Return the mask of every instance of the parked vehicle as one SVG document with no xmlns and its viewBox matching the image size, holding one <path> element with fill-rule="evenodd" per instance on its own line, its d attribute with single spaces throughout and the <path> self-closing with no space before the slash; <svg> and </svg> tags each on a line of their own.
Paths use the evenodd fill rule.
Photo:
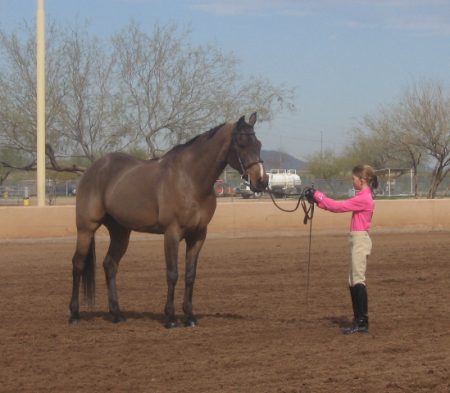
<svg viewBox="0 0 450 393">
<path fill-rule="evenodd" d="M 295 194 L 301 192 L 301 184 L 302 184 L 300 176 L 296 172 L 296 170 L 292 169 L 287 170 L 285 169 L 273 169 L 268 172 L 269 184 L 269 188 L 273 191 L 282 191 L 283 194 L 278 194 L 279 197 L 283 197 L 285 193 L 286 194 Z"/>
<path fill-rule="evenodd" d="M 261 192 L 253 192 L 250 188 L 246 183 L 240 183 L 239 188 L 238 186 L 235 190 L 237 195 L 241 195 L 244 199 L 248 199 L 251 197 L 253 197 L 257 199 L 261 198 L 262 194 Z"/>
<path fill-rule="evenodd" d="M 295 194 L 301 192 L 301 184 L 302 184 L 300 176 L 296 172 L 296 170 L 290 169 L 291 170 L 281 169 L 273 169 L 267 172 L 269 180 L 268 186 L 270 190 L 275 191 L 280 191 L 280 195 L 275 193 L 275 197 L 283 197 L 287 194 Z M 236 193 L 241 196 L 245 199 L 252 197 L 259 199 L 264 194 L 260 192 L 253 192 L 250 188 L 246 183 L 241 183 L 239 187 L 236 188 Z"/>
<path fill-rule="evenodd" d="M 236 192 L 234 188 L 230 185 L 222 180 L 218 179 L 215 184 L 214 186 L 214 190 L 216 197 L 232 196 L 236 195 Z"/>
</svg>

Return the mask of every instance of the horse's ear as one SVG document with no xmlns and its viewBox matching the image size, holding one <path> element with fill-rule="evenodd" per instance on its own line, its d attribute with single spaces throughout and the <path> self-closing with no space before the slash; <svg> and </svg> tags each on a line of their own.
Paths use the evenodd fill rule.
<svg viewBox="0 0 450 393">
<path fill-rule="evenodd" d="M 255 111 L 250 117 L 248 124 L 252 126 L 253 127 L 256 122 L 257 118 L 257 114 Z"/>
<path fill-rule="evenodd" d="M 245 125 L 245 116 L 242 116 L 238 121 L 236 125 L 236 129 L 239 129 L 244 123 Z"/>
</svg>

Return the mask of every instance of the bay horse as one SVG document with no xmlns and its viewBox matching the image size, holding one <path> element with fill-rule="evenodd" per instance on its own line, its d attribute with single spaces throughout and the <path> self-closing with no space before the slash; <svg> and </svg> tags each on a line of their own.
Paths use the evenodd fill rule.
<svg viewBox="0 0 450 393">
<path fill-rule="evenodd" d="M 198 257 L 207 235 L 207 227 L 216 209 L 215 182 L 228 164 L 248 179 L 253 191 L 262 191 L 267 187 L 268 179 L 260 156 L 261 144 L 253 130 L 258 116 L 254 112 L 246 123 L 244 115 L 235 123 L 223 124 L 195 137 L 184 144 L 176 146 L 160 158 L 145 161 L 123 153 L 110 153 L 95 161 L 84 173 L 78 184 L 76 200 L 76 216 L 77 236 L 76 249 L 72 259 L 73 269 L 73 287 L 70 305 L 70 325 L 80 321 L 79 306 L 79 287 L 82 280 L 85 297 L 91 307 L 95 302 L 95 232 L 103 223 L 109 231 L 110 245 L 103 263 L 106 278 L 109 306 L 114 322 L 126 321 L 119 306 L 115 279 L 119 264 L 128 247 L 131 231 L 163 234 L 168 291 L 165 312 L 167 317 L 166 328 L 179 327 L 175 314 L 174 293 L 178 278 L 178 261 L 179 243 L 184 239 L 186 243 L 185 290 L 183 306 L 185 326 L 199 326 L 193 312 L 192 299 Z"/>
</svg>

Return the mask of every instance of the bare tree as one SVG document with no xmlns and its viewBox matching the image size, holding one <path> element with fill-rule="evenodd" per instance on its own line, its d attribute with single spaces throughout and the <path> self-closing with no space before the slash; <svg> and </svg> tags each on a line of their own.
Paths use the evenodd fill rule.
<svg viewBox="0 0 450 393">
<path fill-rule="evenodd" d="M 107 151 L 124 149 L 134 139 L 122 105 L 120 93 L 113 78 L 114 61 L 111 55 L 112 49 L 108 52 L 104 43 L 89 34 L 85 25 L 82 29 L 80 26 L 61 28 L 51 23 L 47 29 L 46 50 L 46 142 L 47 168 L 57 171 L 84 172 L 83 166 L 62 164 L 75 155 L 85 157 L 91 162 Z M 5 60 L 0 75 L 0 145 L 26 153 L 30 161 L 24 168 L 33 170 L 36 159 L 36 62 L 35 27 L 25 24 L 21 30 L 8 34 L 0 30 L 0 50 Z M 9 162 L 6 166 L 17 167 Z M 28 37 L 24 42 L 20 37 Z"/>
<path fill-rule="evenodd" d="M 438 188 L 443 179 L 450 170 L 450 97 L 444 86 L 443 82 L 435 79 L 429 79 L 416 82 L 410 87 L 405 90 L 400 105 L 403 111 L 402 115 L 405 125 L 408 129 L 415 139 L 418 147 L 427 151 L 430 156 L 434 158 L 436 162 L 432 175 L 430 189 L 428 194 L 428 198 L 434 198 Z"/>
<path fill-rule="evenodd" d="M 125 150 L 139 151 L 145 146 L 152 157 L 159 151 L 180 143 L 211 127 L 257 109 L 262 120 L 271 120 L 277 111 L 285 107 L 293 110 L 293 90 L 276 87 L 261 79 L 245 80 L 236 70 L 239 62 L 231 55 L 225 55 L 212 45 L 194 47 L 189 41 L 190 29 L 180 32 L 175 24 L 162 27 L 157 25 L 152 36 L 143 33 L 136 23 L 132 22 L 110 40 L 101 40 L 89 33 L 88 25 L 59 27 L 52 23 L 48 25 L 46 37 L 46 167 L 53 170 L 82 173 L 88 164 L 106 152 Z M 24 23 L 20 30 L 8 34 L 0 29 L 0 146 L 19 151 L 27 160 L 22 166 L 4 161 L 3 167 L 32 170 L 36 167 L 36 49 L 35 28 Z"/>
<path fill-rule="evenodd" d="M 156 156 L 161 149 L 186 141 L 197 134 L 219 123 L 229 121 L 251 111 L 258 111 L 259 120 L 271 120 L 277 111 L 286 106 L 292 110 L 293 91 L 273 86 L 267 81 L 255 78 L 244 80 L 243 76 L 237 72 L 238 60 L 231 54 L 225 55 L 212 44 L 194 47 L 189 40 L 191 32 L 188 28 L 180 32 L 176 23 L 164 26 L 156 25 L 152 35 L 145 34 L 136 22 L 132 21 L 122 31 L 114 36 L 113 41 L 115 46 L 122 89 L 129 104 L 130 113 L 141 136 L 148 146 L 150 157 Z"/>
<path fill-rule="evenodd" d="M 36 159 L 36 44 L 35 27 L 24 23 L 21 27 L 9 34 L 0 29 L 0 52 L 2 61 L 0 71 L 0 147 L 17 150 L 27 163 L 18 164 L 11 161 L 3 162 L 4 167 L 30 170 L 35 169 Z M 64 95 L 64 70 L 61 53 L 61 30 L 53 23 L 48 23 L 46 34 L 46 141 L 51 150 L 60 152 L 67 149 L 66 143 L 60 137 L 58 126 L 61 108 L 61 102 Z M 53 169 L 51 163 L 46 166 Z"/>
<path fill-rule="evenodd" d="M 381 106 L 377 114 L 370 116 L 365 116 L 363 120 L 363 126 L 366 131 L 364 144 L 369 144 L 376 153 L 377 160 L 371 163 L 376 168 L 389 167 L 413 169 L 415 181 L 415 196 L 418 197 L 418 180 L 417 178 L 418 168 L 422 160 L 426 160 L 427 155 L 425 149 L 419 146 L 415 135 L 411 128 L 403 107 L 400 104 L 387 107 Z"/>
<path fill-rule="evenodd" d="M 444 178 L 450 170 L 450 96 L 442 81 L 434 79 L 423 79 L 404 90 L 398 103 L 387 107 L 381 107 L 378 113 L 372 116 L 366 116 L 362 123 L 363 129 L 354 130 L 354 138 L 353 149 L 364 151 L 369 145 L 376 152 L 375 167 L 381 168 L 380 162 L 387 166 L 399 166 L 413 169 L 416 182 L 415 194 L 418 195 L 418 189 L 417 172 L 419 164 L 431 158 L 436 162 L 432 175 L 428 198 L 434 198 L 438 188 Z"/>
<path fill-rule="evenodd" d="M 35 37 L 29 27 L 26 25 L 20 30 L 8 35 L 0 29 L 0 50 L 2 62 L 0 70 L 0 146 L 21 151 L 28 155 L 31 160 L 35 159 L 36 141 L 36 71 L 33 63 L 36 58 L 36 49 L 32 42 Z M 20 39 L 20 35 L 31 34 L 30 38 L 23 44 Z M 49 27 L 49 34 L 51 37 L 53 25 Z"/>
<path fill-rule="evenodd" d="M 57 124 L 60 141 L 64 141 L 67 151 L 63 151 L 67 155 L 73 155 L 75 151 L 80 156 L 87 157 L 91 162 L 108 151 L 124 150 L 135 140 L 136 136 L 126 117 L 126 110 L 121 92 L 118 88 L 114 73 L 115 58 L 112 54 L 112 50 L 108 52 L 106 43 L 89 34 L 86 26 L 82 28 L 70 28 L 64 31 L 62 39 L 64 44 L 61 49 L 64 73 L 64 94 L 61 99 L 60 110 L 57 117 Z M 51 148 L 46 152 L 51 159 Z"/>
</svg>

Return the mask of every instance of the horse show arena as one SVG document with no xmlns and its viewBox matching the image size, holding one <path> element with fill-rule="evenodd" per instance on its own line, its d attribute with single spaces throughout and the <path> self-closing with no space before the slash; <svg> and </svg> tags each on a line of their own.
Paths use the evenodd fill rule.
<svg viewBox="0 0 450 393">
<path fill-rule="evenodd" d="M 309 272 L 309 297 L 306 305 L 308 266 L 309 226 L 302 225 L 303 213 L 278 213 L 273 206 L 259 203 L 219 207 L 200 257 L 194 294 L 194 309 L 201 327 L 166 330 L 163 310 L 166 299 L 165 267 L 162 238 L 135 236 L 121 263 L 117 279 L 119 299 L 127 322 L 111 324 L 101 262 L 108 246 L 100 233 L 97 245 L 97 304 L 91 311 L 81 302 L 81 322 L 70 327 L 68 306 L 72 288 L 71 259 L 74 250 L 73 223 L 65 223 L 73 214 L 69 208 L 61 210 L 61 221 L 51 225 L 55 207 L 45 208 L 26 220 L 22 232 L 14 232 L 28 207 L 0 208 L 1 227 L 9 226 L 9 232 L 1 231 L 0 252 L 0 392 L 357 392 L 450 392 L 450 225 L 448 201 L 391 204 L 379 201 L 375 210 L 372 254 L 369 259 L 367 282 L 369 297 L 370 333 L 345 336 L 339 330 L 351 322 L 351 307 L 347 281 L 349 250 L 346 232 L 351 216 L 317 211 L 313 224 L 312 251 Z M 180 251 L 180 276 L 176 293 L 177 314 L 181 322 L 184 284 L 183 246 Z M 39 220 L 43 228 L 34 235 L 27 230 L 39 228 Z"/>
</svg>

